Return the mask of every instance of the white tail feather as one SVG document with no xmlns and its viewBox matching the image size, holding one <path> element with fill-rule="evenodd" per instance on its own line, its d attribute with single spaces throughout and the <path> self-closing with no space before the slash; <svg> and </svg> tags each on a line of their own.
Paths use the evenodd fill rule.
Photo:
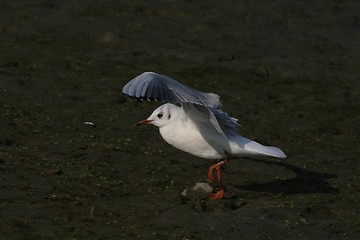
<svg viewBox="0 0 360 240">
<path fill-rule="evenodd" d="M 245 154 L 256 155 L 263 155 L 280 158 L 286 158 L 286 156 L 282 150 L 276 147 L 270 146 L 265 146 L 261 144 L 246 138 L 239 135 L 231 135 L 230 139 L 233 144 L 232 145 L 232 154 L 235 156 L 239 155 L 240 156 L 247 155 Z"/>
</svg>

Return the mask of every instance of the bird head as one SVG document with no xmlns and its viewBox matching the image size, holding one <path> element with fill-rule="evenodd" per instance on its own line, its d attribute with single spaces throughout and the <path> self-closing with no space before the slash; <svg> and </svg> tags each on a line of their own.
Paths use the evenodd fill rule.
<svg viewBox="0 0 360 240">
<path fill-rule="evenodd" d="M 177 106 L 169 103 L 167 103 L 162 105 L 153 111 L 153 113 L 145 120 L 143 120 L 137 123 L 136 126 L 148 124 L 151 124 L 156 126 L 160 128 L 165 126 L 169 124 L 172 119 L 172 112 L 173 114 L 175 110 L 176 111 Z"/>
</svg>

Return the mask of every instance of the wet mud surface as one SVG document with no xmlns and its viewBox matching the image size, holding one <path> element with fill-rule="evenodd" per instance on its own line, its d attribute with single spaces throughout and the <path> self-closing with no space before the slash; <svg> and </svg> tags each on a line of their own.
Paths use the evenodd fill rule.
<svg viewBox="0 0 360 240">
<path fill-rule="evenodd" d="M 0 124 L 0 239 L 359 239 L 360 232 L 359 125 L 360 60 L 359 5 L 358 1 L 297 1 L 289 3 L 282 1 L 165 1 L 16 1 L 0 2 Z M 212 201 L 199 197 L 184 199 L 179 196 L 183 190 L 206 180 L 208 167 L 213 163 L 176 150 L 163 141 L 155 127 L 135 127 L 134 123 L 147 117 L 160 103 L 135 103 L 121 94 L 122 85 L 143 71 L 153 71 L 170 76 L 199 90 L 219 93 L 224 110 L 240 120 L 242 135 L 262 143 L 280 147 L 289 157 L 283 161 L 272 159 L 237 159 L 226 164 L 222 176 L 227 191 L 222 201 Z"/>
</svg>

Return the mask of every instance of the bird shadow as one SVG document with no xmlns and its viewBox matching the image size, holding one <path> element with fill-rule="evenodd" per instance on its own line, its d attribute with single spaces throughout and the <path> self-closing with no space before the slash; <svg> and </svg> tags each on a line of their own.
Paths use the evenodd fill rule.
<svg viewBox="0 0 360 240">
<path fill-rule="evenodd" d="M 293 172 L 297 175 L 294 178 L 277 180 L 264 183 L 255 183 L 244 185 L 234 185 L 235 189 L 244 190 L 259 192 L 263 192 L 280 193 L 288 195 L 296 194 L 301 193 L 317 193 L 336 194 L 340 193 L 340 190 L 331 186 L 326 180 L 327 179 L 334 178 L 338 177 L 334 174 L 331 174 L 309 170 L 302 168 L 283 162 L 270 161 L 259 159 L 246 159 L 253 162 L 265 164 L 273 166 L 278 166 Z"/>
</svg>

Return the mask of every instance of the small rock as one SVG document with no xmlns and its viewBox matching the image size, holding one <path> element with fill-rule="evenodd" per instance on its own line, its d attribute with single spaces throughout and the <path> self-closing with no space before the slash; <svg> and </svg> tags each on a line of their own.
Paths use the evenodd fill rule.
<svg viewBox="0 0 360 240">
<path fill-rule="evenodd" d="M 190 188 L 188 188 L 182 191 L 181 196 L 185 198 L 207 198 L 209 197 L 209 193 L 213 191 L 213 188 L 207 183 L 201 182 L 197 182 L 194 187 Z"/>
</svg>

